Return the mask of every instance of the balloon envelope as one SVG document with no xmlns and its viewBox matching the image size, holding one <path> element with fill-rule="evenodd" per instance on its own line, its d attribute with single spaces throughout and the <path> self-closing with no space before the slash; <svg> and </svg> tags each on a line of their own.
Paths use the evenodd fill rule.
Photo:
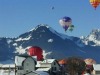
<svg viewBox="0 0 100 75">
<path fill-rule="evenodd" d="M 100 2 L 100 0 L 90 0 L 90 4 L 96 9 Z"/>
<path fill-rule="evenodd" d="M 37 56 L 37 60 L 39 61 L 43 59 L 43 54 L 42 56 L 43 52 L 41 48 L 36 46 L 31 46 L 33 47 L 29 48 L 28 53 L 30 56 Z"/>
<path fill-rule="evenodd" d="M 74 27 L 74 25 L 70 25 L 68 29 L 69 31 L 73 31 Z"/>
<path fill-rule="evenodd" d="M 63 59 L 58 62 L 61 66 L 62 65 L 67 64 L 67 60 Z"/>
<path fill-rule="evenodd" d="M 54 8 L 54 6 L 50 8 L 53 10 Z"/>
<path fill-rule="evenodd" d="M 65 32 L 72 23 L 72 19 L 70 17 L 66 17 L 66 16 L 62 18 L 59 20 L 60 25 L 64 28 Z"/>
</svg>

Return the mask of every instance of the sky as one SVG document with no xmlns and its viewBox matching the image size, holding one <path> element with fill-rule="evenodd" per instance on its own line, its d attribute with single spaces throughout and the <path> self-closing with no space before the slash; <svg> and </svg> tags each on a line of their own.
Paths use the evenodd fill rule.
<svg viewBox="0 0 100 75">
<path fill-rule="evenodd" d="M 66 35 L 73 36 L 77 37 L 86 36 L 93 30 L 91 29 L 100 29 L 100 5 L 98 6 L 96 10 L 95 10 L 89 2 L 89 0 L 0 0 L 0 37 L 17 37 L 22 34 L 29 31 L 30 30 L 36 27 L 37 25 L 42 24 L 47 24 L 55 30 L 60 33 L 62 33 Z M 60 26 L 59 21 L 63 16 L 67 16 L 72 18 L 72 23 L 75 27 L 73 31 L 74 32 L 68 32 L 70 31 L 65 32 L 63 28 Z M 52 7 L 54 7 L 53 11 L 52 8 Z"/>
</svg>

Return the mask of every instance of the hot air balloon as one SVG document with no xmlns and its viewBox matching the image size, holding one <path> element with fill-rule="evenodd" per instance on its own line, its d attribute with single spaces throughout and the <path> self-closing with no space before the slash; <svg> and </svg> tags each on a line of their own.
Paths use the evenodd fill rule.
<svg viewBox="0 0 100 75">
<path fill-rule="evenodd" d="M 74 27 L 74 25 L 70 25 L 68 29 L 69 31 L 73 31 Z"/>
<path fill-rule="evenodd" d="M 67 60 L 63 59 L 61 61 L 60 59 L 58 63 L 61 65 L 63 65 L 67 64 Z"/>
<path fill-rule="evenodd" d="M 67 30 L 72 24 L 72 19 L 69 17 L 66 16 L 62 18 L 59 20 L 60 25 L 64 28 L 65 31 L 67 31 Z"/>
<path fill-rule="evenodd" d="M 100 2 L 100 0 L 90 0 L 90 4 L 96 9 Z"/>
<path fill-rule="evenodd" d="M 37 60 L 39 61 L 43 60 L 43 54 L 42 56 L 43 52 L 42 49 L 40 47 L 36 46 L 31 46 L 33 47 L 29 48 L 28 53 L 30 56 L 37 56 Z"/>
<path fill-rule="evenodd" d="M 51 8 L 52 10 L 55 9 L 53 5 Z"/>
</svg>

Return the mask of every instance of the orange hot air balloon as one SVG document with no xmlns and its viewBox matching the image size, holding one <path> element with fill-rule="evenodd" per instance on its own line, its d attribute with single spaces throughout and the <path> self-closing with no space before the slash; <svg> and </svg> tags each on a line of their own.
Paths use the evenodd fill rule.
<svg viewBox="0 0 100 75">
<path fill-rule="evenodd" d="M 90 0 L 90 4 L 96 9 L 100 2 L 100 0 Z"/>
<path fill-rule="evenodd" d="M 68 64 L 67 63 L 66 59 L 63 59 L 58 62 L 60 65 Z"/>
</svg>

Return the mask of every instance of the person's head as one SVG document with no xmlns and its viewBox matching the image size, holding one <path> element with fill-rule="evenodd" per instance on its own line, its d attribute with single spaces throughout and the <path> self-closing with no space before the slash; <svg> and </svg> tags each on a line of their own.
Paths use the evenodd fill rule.
<svg viewBox="0 0 100 75">
<path fill-rule="evenodd" d="M 82 73 L 86 68 L 86 64 L 83 60 L 82 58 L 78 57 L 69 57 L 67 60 L 67 65 L 66 70 L 70 75 L 74 75 L 78 73 L 81 74 L 82 74 Z"/>
</svg>

